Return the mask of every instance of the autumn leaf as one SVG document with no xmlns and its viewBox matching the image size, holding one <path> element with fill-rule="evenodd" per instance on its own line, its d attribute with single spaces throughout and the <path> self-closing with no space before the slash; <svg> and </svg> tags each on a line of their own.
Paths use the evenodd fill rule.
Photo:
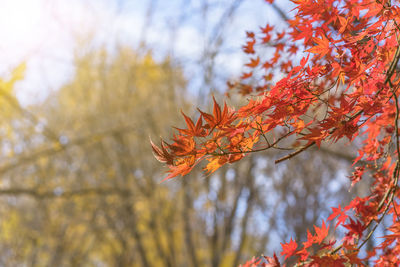
<svg viewBox="0 0 400 267">
<path fill-rule="evenodd" d="M 227 162 L 228 162 L 228 156 L 217 156 L 207 159 L 209 162 L 205 168 L 206 171 L 210 174 L 214 172 Z"/>
<path fill-rule="evenodd" d="M 205 131 L 203 128 L 202 119 L 202 115 L 200 115 L 195 125 L 191 119 L 182 112 L 181 112 L 184 117 L 185 121 L 187 125 L 187 129 L 182 129 L 174 127 L 179 131 L 179 132 L 185 135 L 191 136 L 202 137 L 206 135 Z"/>
<path fill-rule="evenodd" d="M 340 25 L 339 33 L 343 33 L 346 29 L 349 21 L 350 19 L 351 18 L 347 18 L 347 19 L 342 16 L 338 16 L 339 21 L 341 26 Z"/>
<path fill-rule="evenodd" d="M 251 72 L 246 72 L 248 73 L 243 73 L 241 77 L 239 78 L 242 80 L 248 79 L 248 78 L 252 77 L 253 73 Z"/>
<path fill-rule="evenodd" d="M 285 260 L 290 257 L 294 255 L 295 255 L 297 247 L 298 246 L 296 242 L 291 239 L 293 238 L 291 238 L 289 243 L 281 243 L 282 249 L 281 256 L 285 255 Z"/>
<path fill-rule="evenodd" d="M 258 57 L 254 58 L 255 59 L 251 58 L 250 60 L 250 63 L 247 63 L 245 66 L 252 68 L 254 68 L 258 66 L 260 62 L 260 58 Z"/>
<path fill-rule="evenodd" d="M 228 107 L 227 106 L 225 102 L 224 107 L 222 111 L 219 105 L 216 101 L 214 97 L 213 98 L 213 102 L 214 104 L 213 109 L 213 113 L 212 115 L 204 112 L 199 109 L 198 110 L 208 124 L 207 128 L 215 129 L 214 128 L 220 125 L 225 125 L 231 123 L 236 117 L 234 113 L 229 111 Z"/>
<path fill-rule="evenodd" d="M 365 166 L 359 166 L 361 167 L 356 167 L 354 172 L 353 173 L 350 177 L 351 181 L 351 185 L 352 187 L 362 179 L 362 176 L 365 170 Z"/>
<path fill-rule="evenodd" d="M 150 140 L 151 145 L 153 152 L 153 154 L 157 160 L 168 165 L 174 164 L 173 163 L 173 156 L 167 151 L 166 147 L 166 143 L 161 139 L 161 148 L 158 147 L 153 143 L 151 139 Z"/>
<path fill-rule="evenodd" d="M 306 52 L 310 52 L 316 54 L 317 54 L 321 57 L 322 57 L 330 52 L 329 44 L 330 44 L 329 40 L 326 37 L 322 36 L 321 38 L 317 38 L 317 37 L 311 39 L 317 44 L 317 45 L 307 50 L 304 51 Z"/>
<path fill-rule="evenodd" d="M 400 76 L 396 68 L 400 60 L 399 35 L 399 7 L 389 1 L 378 1 L 362 0 L 354 1 L 344 0 L 340 2 L 332 0 L 291 0 L 295 6 L 292 18 L 287 21 L 288 29 L 277 31 L 269 25 L 261 28 L 260 45 L 267 44 L 269 53 L 262 54 L 255 49 L 256 39 L 254 32 L 247 32 L 247 40 L 242 50 L 249 55 L 248 68 L 231 88 L 235 88 L 248 98 L 248 102 L 236 111 L 228 109 L 225 102 L 223 111 L 213 96 L 213 110 L 211 114 L 198 110 L 206 125 L 197 126 L 185 117 L 187 128 L 180 132 L 180 138 L 166 149 L 175 160 L 192 156 L 197 159 L 203 157 L 208 159 L 206 172 L 213 172 L 224 164 L 239 160 L 247 154 L 269 150 L 276 148 L 288 153 L 276 160 L 277 164 L 295 157 L 313 147 L 320 148 L 322 142 L 331 143 L 342 141 L 356 144 L 358 155 L 352 163 L 357 165 L 351 177 L 352 185 L 363 182 L 361 178 L 364 172 L 371 178 L 370 194 L 363 198 L 356 197 L 347 206 L 334 208 L 327 221 L 336 220 L 335 230 L 339 225 L 348 230 L 337 249 L 332 248 L 338 240 L 333 239 L 326 243 L 329 227 L 324 220 L 320 227 L 314 226 L 314 235 L 307 230 L 307 239 L 299 250 L 295 240 L 282 244 L 282 254 L 286 259 L 293 256 L 314 266 L 340 266 L 356 264 L 364 261 L 382 265 L 389 262 L 394 266 L 400 265 L 400 260 L 392 256 L 400 253 L 400 246 L 394 245 L 393 236 L 386 235 L 380 247 L 374 245 L 364 260 L 350 250 L 359 249 L 366 243 L 360 240 L 366 230 L 370 231 L 367 236 L 372 236 L 374 228 L 368 227 L 372 222 L 384 217 L 389 212 L 393 217 L 392 224 L 381 226 L 397 231 L 394 225 L 397 220 L 394 208 L 400 197 L 393 186 L 397 183 L 400 166 L 398 138 L 396 131 L 400 114 L 397 101 Z M 187 139 L 188 135 L 196 135 L 201 127 L 206 133 L 202 142 L 194 143 Z M 164 161 L 169 155 L 160 147 L 155 154 Z M 274 263 L 276 258 L 265 258 Z M 220 150 L 221 156 L 215 153 Z M 185 141 L 189 147 L 185 149 Z"/>
<path fill-rule="evenodd" d="M 263 267 L 281 267 L 281 265 L 278 258 L 275 253 L 274 253 L 273 257 L 264 256 L 264 259 L 268 262 L 264 264 Z"/>
<path fill-rule="evenodd" d="M 256 42 L 256 41 L 257 40 L 253 39 L 249 41 L 248 41 L 244 47 L 243 45 L 243 49 L 245 53 L 250 54 L 255 54 L 254 46 Z"/>
<path fill-rule="evenodd" d="M 343 224 L 343 228 L 344 227 L 349 230 L 343 239 L 346 244 L 350 244 L 351 245 L 355 244 L 356 240 L 362 237 L 363 233 L 364 229 L 365 231 L 365 227 L 361 222 L 357 220 L 353 220 L 352 218 L 349 218 L 350 222 L 347 224 Z"/>
<path fill-rule="evenodd" d="M 175 165 L 168 165 L 169 169 L 168 171 L 169 175 L 162 180 L 162 182 L 175 177 L 179 175 L 183 176 L 189 173 L 194 167 L 196 165 L 194 161 L 193 163 L 193 159 L 189 160 L 186 159 L 182 161 L 182 162 Z"/>
<path fill-rule="evenodd" d="M 339 216 L 338 220 L 337 218 L 337 224 L 336 222 L 335 228 L 337 228 L 337 226 L 341 225 L 345 222 L 348 217 L 344 210 L 343 211 L 341 207 L 339 204 L 338 208 L 332 207 L 332 213 L 328 218 L 327 220 L 330 221 Z"/>
<path fill-rule="evenodd" d="M 329 229 L 329 226 L 327 227 L 324 220 L 323 222 L 322 220 L 322 224 L 321 228 L 319 228 L 315 226 L 314 227 L 316 233 L 315 240 L 318 244 L 321 244 L 326 237 L 327 237 Z"/>
</svg>

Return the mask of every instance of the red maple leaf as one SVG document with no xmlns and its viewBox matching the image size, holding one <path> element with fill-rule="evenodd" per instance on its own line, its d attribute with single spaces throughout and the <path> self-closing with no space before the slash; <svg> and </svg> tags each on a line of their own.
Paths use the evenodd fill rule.
<svg viewBox="0 0 400 267">
<path fill-rule="evenodd" d="M 281 243 L 282 249 L 281 256 L 286 255 L 285 258 L 285 260 L 290 257 L 296 254 L 296 250 L 298 246 L 296 242 L 297 241 L 292 240 L 292 238 L 291 238 L 289 243 Z"/>
<path fill-rule="evenodd" d="M 314 38 L 312 39 L 317 45 L 305 51 L 306 52 L 310 52 L 316 54 L 318 54 L 320 58 L 321 57 L 325 56 L 326 54 L 330 52 L 329 44 L 330 44 L 329 40 L 325 37 L 323 36 L 320 38 Z"/>
<path fill-rule="evenodd" d="M 337 228 L 337 226 L 344 223 L 348 217 L 344 209 L 343 212 L 340 205 L 339 204 L 338 208 L 332 207 L 332 213 L 328 218 L 327 220 L 332 220 L 338 216 L 340 217 L 337 220 L 337 224 L 336 222 L 335 228 Z"/>
<path fill-rule="evenodd" d="M 355 241 L 361 237 L 365 228 L 365 227 L 362 223 L 357 220 L 354 221 L 351 217 L 350 219 L 350 223 L 348 224 L 344 224 L 343 226 L 349 230 L 346 235 L 343 239 L 345 243 L 351 245 L 355 244 Z"/>
<path fill-rule="evenodd" d="M 396 208 L 400 195 L 393 186 L 397 180 L 400 167 L 396 128 L 399 122 L 399 113 L 397 103 L 400 85 L 400 75 L 397 68 L 400 56 L 399 39 L 399 6 L 392 1 L 354 0 L 292 0 L 297 11 L 293 19 L 288 20 L 289 29 L 278 32 L 268 25 L 261 29 L 261 36 L 256 38 L 255 32 L 247 32 L 247 39 L 243 49 L 248 54 L 256 54 L 255 44 L 265 43 L 270 52 L 251 56 L 247 65 L 252 71 L 246 69 L 241 78 L 231 86 L 250 98 L 249 103 L 236 112 L 227 108 L 226 104 L 221 108 L 213 97 L 213 110 L 210 114 L 199 110 L 201 115 L 196 124 L 183 113 L 187 128 L 181 129 L 171 145 L 162 141 L 160 148 L 151 143 L 155 157 L 170 166 L 170 177 L 187 173 L 202 159 L 210 160 L 205 170 L 213 171 L 225 164 L 240 160 L 247 154 L 276 147 L 293 151 L 275 162 L 279 163 L 292 158 L 314 146 L 320 146 L 322 142 L 348 139 L 351 144 L 358 137 L 357 148 L 359 155 L 353 163 L 358 164 L 352 177 L 352 185 L 361 180 L 362 172 L 366 171 L 371 178 L 370 194 L 363 198 L 357 197 L 345 207 L 332 208 L 328 221 L 336 220 L 335 230 L 340 224 L 348 230 L 338 249 L 333 249 L 336 239 L 325 243 L 330 229 L 323 220 L 321 227 L 314 226 L 315 234 L 307 233 L 307 240 L 300 249 L 292 237 L 289 242 L 282 244 L 282 253 L 286 259 L 295 255 L 310 266 L 341 266 L 361 263 L 358 252 L 363 243 L 359 242 L 367 226 L 373 221 L 386 215 L 388 210 L 393 222 L 387 221 L 387 229 L 394 234 L 384 235 L 384 240 L 367 255 L 365 261 L 372 257 L 381 258 L 374 263 L 397 267 L 400 250 L 398 239 L 400 232 L 394 227 L 399 219 Z M 275 266 L 279 263 L 275 257 L 265 257 L 269 265 Z M 257 258 L 246 266 L 264 265 Z M 304 51 L 309 53 L 297 64 L 298 60 L 304 56 Z"/>
<path fill-rule="evenodd" d="M 329 225 L 327 228 L 325 222 L 326 221 L 322 221 L 322 225 L 321 228 L 319 228 L 315 226 L 314 227 L 316 233 L 315 240 L 317 243 L 321 244 L 328 234 L 329 229 Z"/>
<path fill-rule="evenodd" d="M 205 127 L 213 129 L 218 126 L 221 125 L 225 125 L 231 123 L 236 118 L 234 113 L 230 111 L 229 110 L 225 102 L 223 110 L 222 112 L 221 109 L 219 105 L 216 101 L 214 97 L 213 98 L 214 105 L 213 108 L 213 113 L 212 115 L 204 112 L 199 109 L 198 110 L 208 124 Z"/>
</svg>

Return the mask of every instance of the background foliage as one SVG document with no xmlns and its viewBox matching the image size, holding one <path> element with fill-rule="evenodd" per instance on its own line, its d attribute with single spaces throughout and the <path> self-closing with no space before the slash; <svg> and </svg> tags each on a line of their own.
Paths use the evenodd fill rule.
<svg viewBox="0 0 400 267">
<path fill-rule="evenodd" d="M 154 160 L 148 137 L 158 141 L 159 136 L 167 136 L 171 124 L 183 129 L 180 108 L 187 114 L 195 114 L 193 107 L 199 105 L 209 111 L 212 107 L 207 105 L 211 91 L 219 101 L 222 93 L 213 89 L 223 87 L 228 78 L 237 78 L 224 69 L 233 53 L 229 45 L 235 34 L 234 21 L 242 21 L 241 16 L 248 17 L 245 1 L 203 1 L 199 4 L 182 1 L 178 20 L 170 26 L 168 47 L 157 47 L 151 42 L 152 30 L 161 20 L 156 1 L 147 1 L 146 23 L 137 46 L 118 43 L 110 49 L 109 44 L 99 45 L 96 30 L 87 38 L 75 36 L 76 45 L 72 62 L 74 72 L 55 90 L 49 90 L 43 100 L 26 104 L 18 94 L 18 84 L 26 82 L 26 63 L 19 64 L 9 75 L 5 75 L 0 84 L 0 266 L 237 266 L 254 255 L 269 254 L 280 248 L 279 242 L 294 237 L 305 241 L 307 226 L 318 223 L 329 215 L 331 206 L 350 201 L 352 194 L 366 194 L 367 186 L 357 185 L 348 193 L 349 183 L 347 177 L 355 148 L 341 144 L 308 151 L 293 159 L 278 166 L 272 160 L 283 155 L 285 151 L 267 152 L 254 155 L 232 165 L 225 166 L 211 175 L 206 175 L 196 169 L 186 178 L 160 183 L 165 176 L 164 169 Z M 182 55 L 174 37 L 191 15 L 199 19 L 196 25 L 203 29 L 202 35 L 204 46 L 199 54 Z M 277 25 L 286 17 L 285 5 L 275 5 L 268 7 Z M 228 104 L 238 106 L 247 100 L 232 94 Z"/>
</svg>

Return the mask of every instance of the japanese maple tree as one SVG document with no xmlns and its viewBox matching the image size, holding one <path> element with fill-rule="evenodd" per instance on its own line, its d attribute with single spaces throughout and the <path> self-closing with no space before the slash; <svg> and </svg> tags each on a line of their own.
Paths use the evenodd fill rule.
<svg viewBox="0 0 400 267">
<path fill-rule="evenodd" d="M 242 50 L 249 55 L 249 62 L 239 82 L 229 84 L 232 89 L 237 89 L 250 100 L 237 111 L 213 99 L 213 110 L 211 114 L 200 110 L 196 121 L 183 114 L 186 125 L 185 129 L 178 129 L 170 144 L 163 140 L 159 146 L 151 142 L 156 159 L 169 165 L 169 174 L 166 179 L 189 173 L 198 162 L 206 161 L 205 171 L 211 173 L 225 164 L 237 161 L 251 153 L 273 149 L 287 149 L 289 154 L 276 160 L 277 164 L 293 157 L 314 146 L 319 148 L 322 142 L 334 143 L 346 138 L 350 143 L 357 137 L 362 143 L 354 160 L 354 171 L 351 177 L 352 185 L 361 181 L 363 176 L 368 175 L 373 179 L 368 197 L 355 197 L 347 206 L 332 207 L 332 214 L 319 226 L 312 226 L 307 233 L 307 241 L 300 244 L 294 240 L 282 244 L 281 254 L 283 261 L 294 256 L 298 266 L 346 266 L 355 265 L 400 266 L 400 195 L 398 184 L 400 168 L 399 98 L 400 76 L 398 69 L 400 54 L 400 0 L 292 0 L 295 6 L 293 19 L 287 20 L 289 27 L 284 31 L 278 31 L 271 25 L 262 26 L 260 32 L 247 32 L 247 41 Z M 382 234 L 380 244 L 363 253 L 359 253 L 387 214 L 391 218 L 385 226 L 388 234 Z M 259 257 L 248 262 L 243 266 L 282 266 L 277 255 L 270 257 Z M 344 237 L 337 240 L 330 233 L 339 227 L 345 231 Z M 269 47 L 269 53 L 264 52 L 265 47 Z"/>
</svg>

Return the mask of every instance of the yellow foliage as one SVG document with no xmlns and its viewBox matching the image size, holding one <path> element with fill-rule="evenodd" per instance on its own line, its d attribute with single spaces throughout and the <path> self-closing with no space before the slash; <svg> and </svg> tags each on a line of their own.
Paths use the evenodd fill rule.
<svg viewBox="0 0 400 267">
<path fill-rule="evenodd" d="M 3 121 L 15 114 L 17 114 L 20 112 L 20 108 L 18 100 L 15 96 L 14 87 L 15 83 L 23 79 L 25 74 L 26 68 L 26 64 L 27 63 L 23 62 L 13 69 L 10 74 L 10 77 L 6 79 L 0 79 L 0 119 Z"/>
</svg>

